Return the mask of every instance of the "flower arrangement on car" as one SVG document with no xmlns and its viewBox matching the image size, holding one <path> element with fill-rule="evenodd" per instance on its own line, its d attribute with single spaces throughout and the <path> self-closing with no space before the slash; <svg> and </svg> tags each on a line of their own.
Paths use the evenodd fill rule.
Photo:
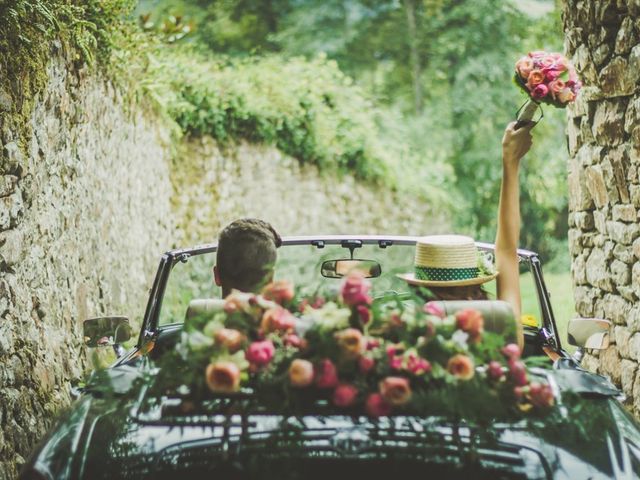
<svg viewBox="0 0 640 480">
<path fill-rule="evenodd" d="M 170 385 L 187 398 L 185 410 L 204 398 L 228 398 L 249 391 L 272 410 L 287 413 L 300 413 L 319 405 L 330 411 L 375 417 L 399 414 L 442 415 L 465 419 L 490 419 L 543 414 L 551 409 L 555 400 L 551 387 L 541 378 L 537 379 L 525 368 L 518 345 L 505 343 L 502 336 L 484 330 L 484 319 L 478 310 L 466 309 L 447 317 L 436 302 L 425 302 L 416 297 L 408 301 L 395 298 L 372 299 L 370 282 L 355 271 L 345 278 L 339 291 L 330 298 L 301 296 L 288 281 L 278 281 L 267 285 L 260 295 L 235 291 L 226 298 L 221 309 L 213 314 L 188 320 L 174 357 L 159 366 L 162 385 Z"/>
<path fill-rule="evenodd" d="M 518 121 L 531 121 L 536 110 L 540 103 L 548 104 L 558 108 L 564 108 L 570 103 L 574 101 L 582 85 L 577 76 L 575 69 L 566 57 L 559 53 L 551 53 L 543 51 L 534 51 L 520 58 L 515 64 L 514 83 L 531 98 L 521 107 L 518 117 Z"/>
</svg>

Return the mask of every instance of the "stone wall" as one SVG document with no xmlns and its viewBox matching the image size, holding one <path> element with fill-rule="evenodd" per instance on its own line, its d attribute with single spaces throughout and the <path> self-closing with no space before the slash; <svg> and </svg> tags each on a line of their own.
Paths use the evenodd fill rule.
<svg viewBox="0 0 640 480">
<path fill-rule="evenodd" d="M 450 224 L 444 213 L 433 209 L 428 202 L 405 192 L 359 183 L 351 176 L 319 172 L 315 166 L 303 165 L 274 148 L 244 143 L 221 150 L 210 137 L 188 140 L 179 155 L 172 173 L 176 191 L 174 207 L 181 228 L 179 241 L 184 245 L 210 242 L 215 240 L 220 229 L 230 221 L 242 216 L 255 216 L 269 221 L 283 235 L 338 234 L 408 234 L 417 235 L 450 231 Z"/>
<path fill-rule="evenodd" d="M 81 320 L 103 314 L 122 313 L 139 322 L 159 254 L 170 243 L 172 222 L 170 207 L 169 157 L 161 134 L 150 117 L 140 113 L 125 113 L 123 100 L 109 84 L 95 77 L 79 80 L 78 73 L 70 73 L 62 60 L 55 60 L 49 67 L 47 89 L 36 102 L 30 121 L 33 132 L 26 148 L 20 148 L 20 135 L 10 125 L 11 98 L 5 95 L 5 103 L 0 107 L 2 138 L 0 179 L 0 479 L 13 478 L 20 464 L 43 434 L 57 410 L 68 402 L 70 382 L 80 377 L 88 362 L 82 346 Z"/>
<path fill-rule="evenodd" d="M 640 0 L 592 1 L 566 0 L 563 14 L 566 37 L 566 50 L 573 59 L 583 82 L 584 87 L 575 104 L 569 108 L 568 135 L 569 163 L 570 215 L 569 241 L 573 262 L 574 293 L 577 312 L 582 316 L 607 318 L 615 324 L 611 332 L 614 345 L 604 351 L 585 356 L 584 364 L 590 369 L 610 376 L 629 397 L 629 404 L 636 415 L 640 414 L 640 302 L 640 226 L 637 219 L 640 206 L 640 90 Z"/>
</svg>

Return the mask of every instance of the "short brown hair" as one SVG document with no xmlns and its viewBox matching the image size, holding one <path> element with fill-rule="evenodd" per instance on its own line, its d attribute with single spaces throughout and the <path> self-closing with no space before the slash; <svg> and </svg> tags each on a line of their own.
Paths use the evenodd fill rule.
<svg viewBox="0 0 640 480">
<path fill-rule="evenodd" d="M 217 253 L 217 268 L 224 294 L 234 289 L 249 292 L 255 292 L 270 279 L 277 259 L 277 254 L 276 250 L 282 243 L 281 237 L 271 225 L 263 220 L 252 218 L 244 218 L 234 221 L 225 227 L 219 235 Z"/>
<path fill-rule="evenodd" d="M 425 295 L 426 299 L 435 299 L 444 301 L 457 300 L 488 300 L 488 294 L 481 285 L 471 285 L 469 286 L 441 287 L 431 287 L 420 289 L 420 294 L 422 290 L 426 290 Z"/>
</svg>

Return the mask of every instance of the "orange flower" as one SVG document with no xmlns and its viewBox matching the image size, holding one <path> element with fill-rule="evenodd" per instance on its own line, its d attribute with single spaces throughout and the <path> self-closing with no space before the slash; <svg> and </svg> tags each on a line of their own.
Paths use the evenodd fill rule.
<svg viewBox="0 0 640 480">
<path fill-rule="evenodd" d="M 522 79 L 527 80 L 529 75 L 533 68 L 533 59 L 527 56 L 520 58 L 516 64 L 516 70 L 520 75 Z"/>
<path fill-rule="evenodd" d="M 379 383 L 379 390 L 382 397 L 387 403 L 393 406 L 399 406 L 407 403 L 411 398 L 412 393 L 408 379 L 401 377 L 387 377 Z"/>
<path fill-rule="evenodd" d="M 274 301 L 282 305 L 289 302 L 293 299 L 295 294 L 293 284 L 286 280 L 278 280 L 280 281 L 275 281 L 266 285 L 262 291 L 263 298 Z"/>
<path fill-rule="evenodd" d="M 237 330 L 233 329 L 222 328 L 215 333 L 214 338 L 216 343 L 225 347 L 232 353 L 234 353 L 239 350 L 243 348 L 246 338 L 242 333 Z"/>
<path fill-rule="evenodd" d="M 298 387 L 307 387 L 313 382 L 314 376 L 314 369 L 312 363 L 303 359 L 294 359 L 289 368 L 289 377 L 291 385 Z"/>
<path fill-rule="evenodd" d="M 281 307 L 277 307 L 266 310 L 263 315 L 261 323 L 261 329 L 263 333 L 267 333 L 277 331 L 282 331 L 284 332 L 292 330 L 295 326 L 296 318 L 287 310 Z"/>
<path fill-rule="evenodd" d="M 478 341 L 483 331 L 484 321 L 481 313 L 477 310 L 473 309 L 465 309 L 456 313 L 456 327 L 468 334 L 471 341 Z"/>
<path fill-rule="evenodd" d="M 207 385 L 212 392 L 219 393 L 229 393 L 237 391 L 240 385 L 240 371 L 236 364 L 231 362 L 217 362 L 214 364 L 209 364 L 206 369 L 205 376 Z"/>
<path fill-rule="evenodd" d="M 356 359 L 365 351 L 366 347 L 365 339 L 360 331 L 354 328 L 348 328 L 336 334 L 338 344 L 344 356 L 350 359 Z"/>
<path fill-rule="evenodd" d="M 461 354 L 457 354 L 450 358 L 448 362 L 447 367 L 448 372 L 457 377 L 463 380 L 467 380 L 471 379 L 474 375 L 475 371 L 473 362 L 471 358 L 465 355 Z"/>
<path fill-rule="evenodd" d="M 537 85 L 541 83 L 545 80 L 545 75 L 542 71 L 538 69 L 535 69 L 530 72 L 527 83 L 527 87 L 531 90 L 532 89 Z"/>
</svg>

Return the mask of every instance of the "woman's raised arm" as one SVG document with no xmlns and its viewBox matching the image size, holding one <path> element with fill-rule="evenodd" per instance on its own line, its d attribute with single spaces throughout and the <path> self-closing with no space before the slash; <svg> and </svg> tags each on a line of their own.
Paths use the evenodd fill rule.
<svg viewBox="0 0 640 480">
<path fill-rule="evenodd" d="M 495 246 L 496 267 L 499 272 L 497 279 L 497 295 L 499 299 L 507 302 L 512 306 L 516 318 L 518 341 L 519 346 L 523 348 L 524 340 L 522 326 L 520 319 L 521 311 L 521 302 L 519 276 L 519 267 L 517 253 L 520 231 L 519 173 L 519 163 L 521 159 L 529 150 L 532 144 L 531 126 L 525 126 L 515 130 L 515 122 L 511 122 L 506 128 L 502 141 L 503 163 L 503 173 L 498 214 L 498 222 Z"/>
</svg>

